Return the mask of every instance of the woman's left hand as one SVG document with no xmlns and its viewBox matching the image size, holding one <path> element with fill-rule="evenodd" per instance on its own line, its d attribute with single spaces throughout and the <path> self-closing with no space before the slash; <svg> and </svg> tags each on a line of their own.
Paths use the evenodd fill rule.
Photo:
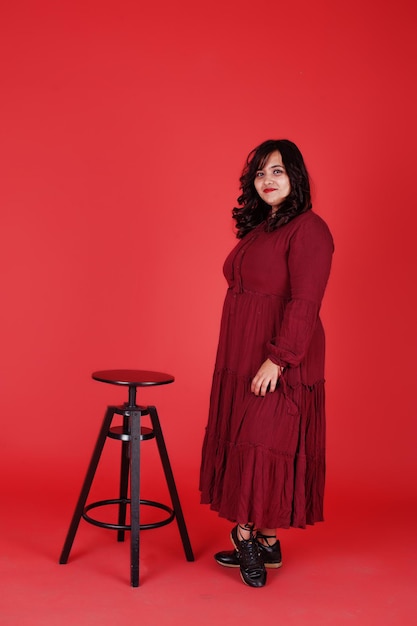
<svg viewBox="0 0 417 626">
<path fill-rule="evenodd" d="M 261 366 L 252 381 L 251 390 L 256 396 L 266 396 L 267 391 L 274 392 L 277 386 L 278 381 L 284 368 L 274 363 L 268 358 Z"/>
</svg>

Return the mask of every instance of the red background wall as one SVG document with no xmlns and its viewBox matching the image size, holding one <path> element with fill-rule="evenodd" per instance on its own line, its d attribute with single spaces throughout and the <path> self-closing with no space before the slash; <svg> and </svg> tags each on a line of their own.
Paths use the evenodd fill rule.
<svg viewBox="0 0 417 626">
<path fill-rule="evenodd" d="M 191 1 L 147 3 L 125 0 L 53 2 L 17 0 L 1 8 L 0 34 L 1 214 L 1 429 L 4 488 L 14 493 L 54 494 L 59 480 L 71 499 L 55 496 L 69 514 L 106 404 L 125 400 L 121 390 L 91 381 L 91 371 L 107 368 L 147 368 L 174 373 L 175 385 L 142 394 L 142 401 L 158 404 L 181 492 L 197 503 L 198 466 L 225 283 L 221 271 L 224 257 L 235 242 L 230 214 L 238 193 L 238 179 L 247 151 L 266 138 L 287 137 L 300 144 L 313 178 L 315 208 L 330 225 L 337 245 L 334 266 L 323 310 L 328 340 L 328 493 L 351 504 L 356 496 L 371 502 L 408 495 L 416 474 L 416 340 L 414 300 L 416 275 L 415 214 L 416 6 L 412 0 L 399 0 L 389 12 L 366 0 L 340 4 L 328 1 L 255 4 L 246 0 L 202 4 Z"/>
</svg>

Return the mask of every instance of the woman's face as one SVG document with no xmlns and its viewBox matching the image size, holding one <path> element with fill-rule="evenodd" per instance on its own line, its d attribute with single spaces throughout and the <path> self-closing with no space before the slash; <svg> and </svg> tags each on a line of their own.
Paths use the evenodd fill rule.
<svg viewBox="0 0 417 626">
<path fill-rule="evenodd" d="M 274 151 L 268 157 L 264 164 L 263 168 L 257 171 L 255 176 L 254 185 L 257 192 L 263 201 L 272 207 L 272 214 L 278 210 L 280 205 L 289 194 L 291 190 L 290 181 L 283 165 L 281 155 L 279 151 Z"/>
</svg>

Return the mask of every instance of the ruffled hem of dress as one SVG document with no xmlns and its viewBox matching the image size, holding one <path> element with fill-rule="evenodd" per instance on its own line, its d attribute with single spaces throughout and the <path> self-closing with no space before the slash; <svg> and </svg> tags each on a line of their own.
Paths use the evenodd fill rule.
<svg viewBox="0 0 417 626">
<path fill-rule="evenodd" d="M 263 438 L 263 443 L 255 443 L 255 437 L 241 437 L 245 422 L 244 409 L 240 402 L 245 395 L 244 388 L 248 382 L 231 372 L 223 370 L 216 373 L 214 379 L 214 397 L 218 397 L 219 386 L 235 398 L 233 411 L 242 417 L 243 426 L 239 426 L 239 438 L 232 433 L 226 429 L 233 420 L 222 412 L 224 407 L 217 405 L 209 421 L 203 446 L 203 459 L 200 478 L 201 504 L 207 504 L 222 517 L 234 522 L 254 522 L 258 527 L 271 528 L 305 527 L 323 520 L 323 508 L 325 468 L 324 380 L 312 385 L 298 383 L 294 386 L 287 385 L 286 393 L 271 394 L 267 401 L 272 402 L 276 400 L 277 420 L 264 424 L 260 433 Z M 287 422 L 280 431 L 275 430 L 281 422 Z M 261 411 L 255 421 L 261 425 Z"/>
<path fill-rule="evenodd" d="M 234 523 L 249 521 L 254 523 L 257 527 L 270 528 L 287 528 L 291 527 L 304 528 L 317 522 L 323 521 L 324 457 L 316 458 L 299 455 L 293 456 L 277 453 L 262 446 L 246 444 L 238 446 L 229 442 L 208 439 L 206 443 L 208 456 L 215 447 L 218 464 L 218 471 L 211 482 L 202 478 L 200 485 L 202 504 L 207 504 L 222 517 Z M 309 494 L 307 499 L 304 482 L 307 472 L 309 466 L 310 484 Z"/>
</svg>

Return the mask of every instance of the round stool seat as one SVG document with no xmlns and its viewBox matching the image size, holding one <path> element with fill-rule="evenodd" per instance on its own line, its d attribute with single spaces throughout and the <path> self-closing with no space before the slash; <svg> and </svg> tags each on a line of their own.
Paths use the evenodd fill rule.
<svg viewBox="0 0 417 626">
<path fill-rule="evenodd" d="M 93 372 L 92 377 L 96 381 L 117 385 L 140 387 L 162 385 L 172 383 L 175 379 L 172 375 L 165 373 L 143 370 L 133 370 L 123 369 L 121 370 L 108 370 Z"/>
</svg>

